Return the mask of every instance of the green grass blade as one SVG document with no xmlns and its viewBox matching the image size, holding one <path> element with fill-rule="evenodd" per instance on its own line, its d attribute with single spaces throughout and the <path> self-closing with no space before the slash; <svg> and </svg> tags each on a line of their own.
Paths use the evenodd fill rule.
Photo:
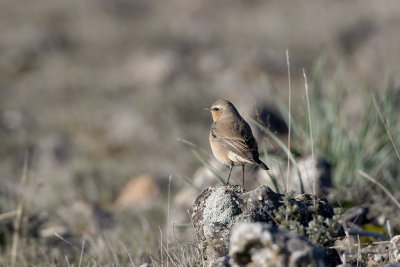
<svg viewBox="0 0 400 267">
<path fill-rule="evenodd" d="M 208 163 L 208 161 L 203 158 L 195 149 L 192 149 L 192 152 L 199 161 L 215 175 L 222 184 L 225 184 L 225 181 L 220 174 L 217 169 L 215 169 L 212 165 Z"/>
<path fill-rule="evenodd" d="M 304 193 L 304 188 L 299 169 L 297 164 L 293 156 L 292 157 L 292 153 L 290 153 L 287 146 L 274 134 L 267 128 L 263 125 L 257 121 L 253 119 L 250 119 L 252 123 L 253 123 L 263 131 L 269 135 L 279 147 L 281 147 L 284 151 L 289 157 L 290 161 L 293 165 L 295 167 L 296 171 L 299 181 L 299 188 L 301 193 Z"/>
</svg>

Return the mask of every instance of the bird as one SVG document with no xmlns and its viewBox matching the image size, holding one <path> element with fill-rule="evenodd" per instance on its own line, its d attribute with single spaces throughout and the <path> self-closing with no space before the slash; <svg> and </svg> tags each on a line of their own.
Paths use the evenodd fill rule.
<svg viewBox="0 0 400 267">
<path fill-rule="evenodd" d="M 241 116 L 234 105 L 229 101 L 221 98 L 212 104 L 211 108 L 203 108 L 211 112 L 213 122 L 211 126 L 209 137 L 210 145 L 213 153 L 216 159 L 229 167 L 229 173 L 226 184 L 229 184 L 229 180 L 231 175 L 232 169 L 235 165 L 242 165 L 242 171 L 243 187 L 244 185 L 244 170 L 246 164 L 253 164 L 265 170 L 269 170 L 266 164 L 262 162 L 259 158 L 258 148 L 256 140 L 249 125 Z"/>
</svg>

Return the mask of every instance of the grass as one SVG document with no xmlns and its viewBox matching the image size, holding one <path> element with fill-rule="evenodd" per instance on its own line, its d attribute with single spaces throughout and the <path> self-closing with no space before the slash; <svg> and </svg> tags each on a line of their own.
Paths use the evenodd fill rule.
<svg viewBox="0 0 400 267">
<path fill-rule="evenodd" d="M 287 169 L 286 186 L 286 190 L 285 191 L 287 195 L 289 192 L 288 188 L 289 186 L 290 168 L 291 148 L 291 93 L 292 91 L 291 86 L 291 82 L 290 65 L 289 52 L 287 48 L 286 50 L 286 58 L 288 74 L 288 87 L 289 91 L 288 102 L 288 129 L 287 156 Z M 300 185 L 302 184 L 300 181 Z M 303 190 L 300 191 L 303 192 Z M 300 175 L 299 178 L 300 180 Z"/>
<path fill-rule="evenodd" d="M 360 104 L 357 111 L 360 117 L 356 122 L 350 120 L 351 116 L 344 106 L 347 101 L 348 90 L 335 83 L 326 84 L 317 77 L 314 77 L 310 86 L 308 111 L 309 117 L 304 115 L 301 109 L 295 111 L 296 116 L 291 117 L 294 130 L 292 136 L 293 151 L 297 154 L 297 158 L 312 153 L 311 146 L 315 147 L 316 156 L 326 159 L 332 166 L 333 171 L 333 180 L 338 199 L 338 201 L 350 201 L 354 204 L 360 204 L 366 200 L 371 189 L 358 174 L 358 170 L 362 170 L 374 176 L 378 174 L 386 173 L 389 178 L 381 182 L 395 192 L 399 190 L 398 186 L 394 187 L 390 184 L 399 174 L 399 160 L 395 153 L 399 142 L 400 128 L 397 114 L 399 114 L 399 96 L 395 89 L 389 86 L 385 88 L 372 90 L 372 98 L 370 93 L 363 93 L 369 90 L 360 89 L 356 96 Z M 382 111 L 382 115 L 390 126 L 393 138 L 387 134 L 386 125 L 381 123 L 380 115 L 374 107 L 374 98 L 377 98 L 377 105 Z M 284 118 L 289 112 L 285 106 L 280 104 L 281 113 Z M 311 132 L 313 133 L 314 145 L 310 144 Z M 273 136 L 272 140 L 282 147 L 281 143 Z M 319 76 L 320 69 L 312 71 Z M 307 106 L 302 102 L 299 107 Z M 341 76 L 334 79 L 340 80 Z M 311 130 L 306 130 L 309 125 Z M 316 65 L 320 68 L 318 61 Z"/>
</svg>

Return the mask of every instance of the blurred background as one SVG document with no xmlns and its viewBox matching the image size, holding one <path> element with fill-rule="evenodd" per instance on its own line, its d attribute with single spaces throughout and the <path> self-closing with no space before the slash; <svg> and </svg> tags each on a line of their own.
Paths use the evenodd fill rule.
<svg viewBox="0 0 400 267">
<path fill-rule="evenodd" d="M 396 1 L 221 1 L 90 0 L 82 1 L 41 0 L 16 2 L 11 0 L 1 0 L 0 8 L 0 214 L 16 210 L 18 201 L 22 203 L 23 214 L 19 222 L 13 216 L 0 220 L 0 264 L 9 264 L 16 222 L 21 226 L 16 258 L 20 265 L 51 265 L 79 259 L 82 240 L 86 240 L 84 260 L 105 264 L 122 264 L 130 262 L 129 253 L 136 265 L 150 260 L 159 248 L 160 233 L 167 233 L 166 218 L 168 200 L 186 203 L 180 223 L 191 222 L 186 210 L 190 207 L 195 197 L 176 199 L 203 165 L 190 146 L 178 140 L 185 139 L 199 146 L 204 159 L 220 169 L 224 178 L 226 170 L 213 161 L 208 141 L 208 132 L 212 121 L 209 113 L 203 110 L 219 98 L 231 99 L 245 119 L 254 118 L 256 109 L 268 109 L 266 118 L 276 117 L 272 130 L 286 143 L 288 90 L 288 78 L 285 50 L 289 50 L 292 88 L 293 149 L 297 160 L 310 155 L 309 127 L 302 69 L 307 73 L 310 86 L 310 99 L 316 154 L 332 167 L 333 194 L 340 192 L 341 199 L 333 197 L 333 201 L 351 206 L 362 203 L 377 203 L 390 214 L 394 206 L 380 192 L 356 174 L 362 168 L 381 180 L 399 197 L 399 162 L 372 100 L 373 94 L 399 148 L 400 34 L 400 3 Z M 264 158 L 268 165 L 283 166 L 285 156 L 268 136 L 257 131 L 261 151 L 269 151 L 271 155 Z M 28 163 L 26 181 L 21 185 L 24 163 Z"/>
</svg>

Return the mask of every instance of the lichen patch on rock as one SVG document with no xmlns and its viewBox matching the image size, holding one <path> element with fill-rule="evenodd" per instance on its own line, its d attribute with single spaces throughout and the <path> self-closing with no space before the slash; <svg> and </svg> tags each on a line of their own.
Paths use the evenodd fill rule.
<svg viewBox="0 0 400 267">
<path fill-rule="evenodd" d="M 241 213 L 241 209 L 240 209 L 238 201 L 231 196 L 224 187 L 218 187 L 215 191 L 210 194 L 205 203 L 205 207 L 203 217 L 205 223 L 219 223 L 228 226 L 236 222 L 238 217 Z"/>
</svg>

